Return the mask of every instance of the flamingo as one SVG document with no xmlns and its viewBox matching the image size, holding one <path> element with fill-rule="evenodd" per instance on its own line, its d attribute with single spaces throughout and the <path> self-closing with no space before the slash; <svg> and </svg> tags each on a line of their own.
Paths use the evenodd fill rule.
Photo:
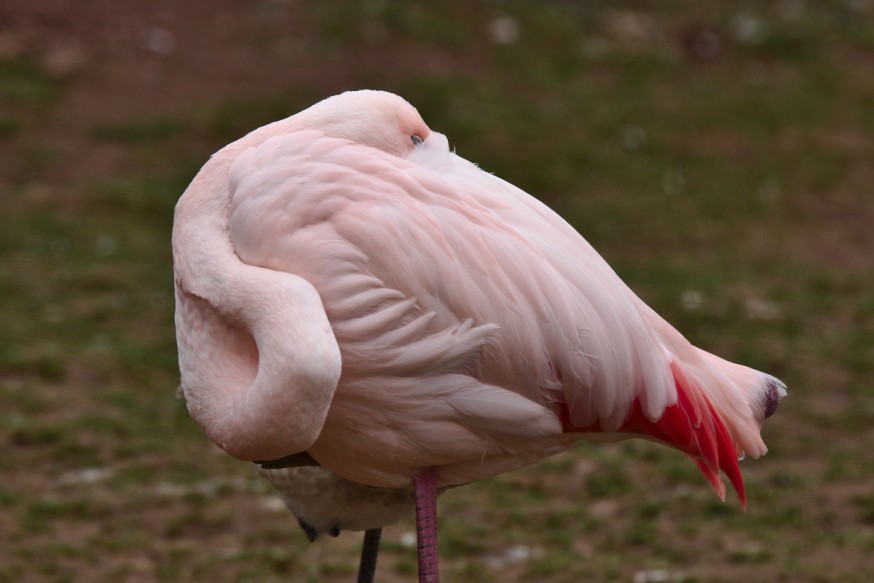
<svg viewBox="0 0 874 583">
<path fill-rule="evenodd" d="M 695 347 L 632 292 L 581 235 L 540 201 L 453 153 L 444 135 L 430 129 L 413 106 L 399 96 L 379 91 L 355 91 L 330 97 L 288 118 L 259 128 L 215 153 L 193 180 L 176 205 L 172 239 L 181 387 L 191 416 L 217 445 L 239 460 L 311 460 L 344 484 L 375 489 L 368 492 L 400 491 L 400 500 L 415 499 L 421 581 L 438 582 L 436 500 L 438 491 L 522 467 L 564 450 L 579 440 L 613 441 L 637 436 L 671 446 L 693 459 L 718 496 L 725 500 L 724 474 L 745 508 L 746 500 L 738 459 L 767 452 L 759 431 L 787 391 L 776 377 L 727 361 Z M 331 504 L 306 499 L 303 505 L 318 510 Z M 364 518 L 360 527 L 378 526 Z"/>
</svg>

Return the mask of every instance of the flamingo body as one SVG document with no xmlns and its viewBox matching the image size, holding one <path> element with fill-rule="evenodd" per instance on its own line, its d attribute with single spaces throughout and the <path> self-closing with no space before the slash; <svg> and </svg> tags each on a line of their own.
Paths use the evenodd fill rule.
<svg viewBox="0 0 874 583">
<path fill-rule="evenodd" d="M 341 478 L 370 486 L 407 489 L 423 469 L 432 467 L 437 487 L 463 484 L 526 465 L 563 450 L 579 439 L 614 440 L 637 436 L 664 442 L 694 458 L 719 495 L 725 497 L 720 471 L 727 475 L 744 503 L 743 486 L 736 460 L 745 453 L 756 458 L 767 451 L 758 431 L 786 390 L 777 379 L 698 350 L 636 296 L 573 227 L 533 197 L 451 152 L 445 137 L 429 129 L 413 107 L 397 96 L 381 92 L 351 92 L 330 98 L 288 119 L 261 128 L 218 152 L 205 166 L 177 204 L 173 241 L 182 386 L 192 415 L 215 442 L 239 459 L 271 459 L 303 451 Z"/>
</svg>

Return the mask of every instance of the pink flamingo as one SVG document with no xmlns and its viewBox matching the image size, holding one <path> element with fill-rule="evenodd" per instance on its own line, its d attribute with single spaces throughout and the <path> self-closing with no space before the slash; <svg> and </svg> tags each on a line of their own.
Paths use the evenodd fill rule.
<svg viewBox="0 0 874 583">
<path fill-rule="evenodd" d="M 197 175 L 177 204 L 173 233 L 177 337 L 183 390 L 191 416 L 215 443 L 240 460 L 310 459 L 344 480 L 371 487 L 406 490 L 415 496 L 419 537 L 420 581 L 437 581 L 436 491 L 522 467 L 561 451 L 581 439 L 605 441 L 641 436 L 673 447 L 693 458 L 720 498 L 725 496 L 723 472 L 746 505 L 738 458 L 766 453 L 759 429 L 787 391 L 774 377 L 721 359 L 695 347 L 639 299 L 573 228 L 536 199 L 452 153 L 444 136 L 430 130 L 414 108 L 399 96 L 375 90 L 335 95 L 295 115 L 256 130 L 216 153 Z"/>
</svg>

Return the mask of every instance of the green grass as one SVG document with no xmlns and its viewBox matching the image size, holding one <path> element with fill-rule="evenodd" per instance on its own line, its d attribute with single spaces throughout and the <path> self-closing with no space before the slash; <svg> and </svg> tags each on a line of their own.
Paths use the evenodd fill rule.
<svg viewBox="0 0 874 583">
<path fill-rule="evenodd" d="M 740 581 L 855 582 L 874 572 L 874 463 L 874 284 L 870 161 L 874 158 L 874 82 L 862 72 L 874 52 L 873 10 L 852 2 L 703 4 L 676 0 L 649 7 L 634 3 L 522 2 L 447 4 L 380 2 L 354 7 L 332 1 L 296 6 L 291 54 L 286 30 L 257 29 L 258 19 L 281 19 L 281 6 L 235 7 L 239 35 L 218 49 L 229 59 L 241 38 L 263 49 L 262 58 L 287 59 L 287 76 L 272 83 L 166 101 L 144 94 L 142 106 L 74 123 L 83 90 L 98 74 L 96 67 L 68 80 L 55 76 L 38 52 L 0 59 L 0 299 L 0 510 L 0 581 L 347 581 L 353 579 L 360 538 L 350 534 L 309 546 L 289 514 L 267 503 L 273 495 L 246 464 L 233 461 L 207 442 L 173 392 L 178 384 L 174 334 L 170 232 L 174 202 L 211 152 L 261 124 L 292 114 L 329 93 L 365 85 L 394 90 L 413 102 L 433 128 L 446 134 L 461 155 L 542 198 L 579 229 L 641 297 L 701 347 L 784 378 L 792 393 L 763 432 L 771 454 L 742 463 L 750 508 L 740 511 L 732 494 L 722 504 L 684 456 L 651 443 L 583 444 L 538 465 L 448 492 L 440 499 L 443 571 L 448 581 L 632 581 L 639 572 L 663 570 L 686 582 Z M 379 581 L 415 580 L 415 549 L 404 543 L 415 527 L 409 520 L 386 529 Z M 717 55 L 703 59 L 685 39 L 709 29 L 721 42 Z M 494 43 L 489 28 L 495 18 L 511 18 L 519 28 L 515 43 Z M 193 73 L 173 58 L 160 62 L 169 85 Z M 319 56 L 320 76 L 304 74 Z"/>
<path fill-rule="evenodd" d="M 32 108 L 45 108 L 50 106 L 59 98 L 62 88 L 61 83 L 50 75 L 40 63 L 27 58 L 0 58 L 0 102 L 5 102 L 10 105 Z"/>
</svg>

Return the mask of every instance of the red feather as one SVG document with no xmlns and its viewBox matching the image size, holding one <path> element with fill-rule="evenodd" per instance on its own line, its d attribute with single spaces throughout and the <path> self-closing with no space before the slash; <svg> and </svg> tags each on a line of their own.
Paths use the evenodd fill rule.
<svg viewBox="0 0 874 583">
<path fill-rule="evenodd" d="M 644 414 L 638 398 L 634 400 L 627 418 L 617 432 L 644 435 L 676 448 L 691 457 L 696 463 L 716 493 L 724 500 L 726 491 L 720 472 L 724 473 L 736 491 L 742 508 L 746 508 L 745 490 L 738 463 L 739 452 L 732 437 L 719 414 L 694 379 L 690 378 L 675 361 L 670 365 L 677 388 L 677 402 L 667 408 L 658 420 L 652 421 Z M 576 427 L 570 424 L 567 406 L 562 402 L 559 413 L 565 432 L 601 432 L 600 421 L 586 427 Z"/>
</svg>

